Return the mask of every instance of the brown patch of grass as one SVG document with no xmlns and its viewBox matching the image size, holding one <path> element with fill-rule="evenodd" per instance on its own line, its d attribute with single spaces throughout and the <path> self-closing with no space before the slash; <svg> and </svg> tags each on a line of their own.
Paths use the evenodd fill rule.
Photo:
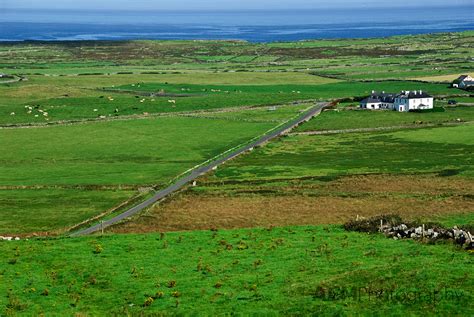
<svg viewBox="0 0 474 317">
<path fill-rule="evenodd" d="M 474 181 L 468 179 L 447 177 L 436 177 L 432 175 L 405 175 L 401 176 L 389 175 L 361 175 L 342 178 L 330 183 L 328 187 L 334 191 L 366 192 L 373 193 L 397 193 L 420 194 L 432 195 L 449 194 L 454 194 L 461 195 L 474 193 Z"/>
<path fill-rule="evenodd" d="M 276 196 L 252 194 L 236 196 L 199 195 L 187 193 L 180 194 L 175 199 L 157 206 L 147 213 L 130 222 L 113 229 L 113 231 L 122 233 L 133 232 L 196 230 L 215 228 L 229 229 L 236 228 L 299 225 L 341 224 L 358 216 L 368 217 L 384 214 L 398 214 L 409 220 L 420 218 L 432 219 L 442 215 L 464 213 L 474 210 L 474 199 L 470 196 L 474 189 L 474 182 L 462 179 L 427 176 L 392 176 L 375 175 L 371 176 L 357 176 L 344 178 L 323 184 L 319 183 L 312 184 L 315 195 L 299 195 L 297 190 L 288 190 L 285 196 Z M 306 194 L 309 185 L 305 185 L 306 190 Z M 296 187 L 301 191 L 301 187 Z"/>
</svg>

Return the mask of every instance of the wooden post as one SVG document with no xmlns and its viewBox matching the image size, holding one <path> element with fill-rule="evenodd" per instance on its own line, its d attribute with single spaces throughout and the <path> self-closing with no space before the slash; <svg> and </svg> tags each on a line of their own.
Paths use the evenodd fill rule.
<svg viewBox="0 0 474 317">
<path fill-rule="evenodd" d="M 383 230 L 383 219 L 381 219 L 380 222 L 380 232 L 384 231 Z"/>
<path fill-rule="evenodd" d="M 422 237 L 424 240 L 425 234 L 425 224 L 423 224 L 422 227 Z"/>
</svg>

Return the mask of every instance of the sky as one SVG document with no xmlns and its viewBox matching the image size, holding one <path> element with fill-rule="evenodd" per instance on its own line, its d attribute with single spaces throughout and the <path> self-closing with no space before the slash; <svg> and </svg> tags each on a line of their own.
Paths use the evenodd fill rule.
<svg viewBox="0 0 474 317">
<path fill-rule="evenodd" d="M 2 10 L 14 8 L 45 9 L 104 9 L 127 10 L 241 10 L 262 9 L 266 10 L 277 9 L 300 9 L 345 8 L 359 8 L 375 6 L 380 7 L 405 7 L 422 6 L 428 3 L 432 6 L 452 5 L 473 5 L 473 0 L 391 0 L 333 0 L 329 1 L 315 0 L 131 0 L 26 0 L 0 0 L 0 15 Z"/>
</svg>

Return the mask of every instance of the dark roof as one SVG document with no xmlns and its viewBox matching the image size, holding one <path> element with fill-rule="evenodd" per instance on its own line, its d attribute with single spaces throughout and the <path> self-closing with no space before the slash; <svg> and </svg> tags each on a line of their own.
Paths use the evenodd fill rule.
<svg viewBox="0 0 474 317">
<path fill-rule="evenodd" d="M 467 75 L 462 75 L 456 80 L 463 81 L 470 76 Z"/>
<path fill-rule="evenodd" d="M 381 100 L 376 98 L 370 97 L 364 99 L 360 102 L 363 103 L 372 103 L 381 102 Z"/>
<path fill-rule="evenodd" d="M 373 92 L 370 96 L 362 100 L 361 103 L 374 103 L 378 102 L 385 103 L 394 103 L 396 98 L 406 98 L 410 99 L 429 98 L 434 98 L 427 93 L 423 91 L 403 91 L 398 94 L 381 92 L 381 93 L 377 92 Z M 474 82 L 471 83 L 474 85 Z"/>
<path fill-rule="evenodd" d="M 396 95 L 397 98 L 420 99 L 418 98 L 432 98 L 432 96 L 427 93 L 423 91 L 406 91 Z"/>
<path fill-rule="evenodd" d="M 373 92 L 370 96 L 362 101 L 362 102 L 366 103 L 367 102 L 376 102 L 393 103 L 395 98 L 395 94 L 391 93 L 387 93 L 383 92 L 381 93 L 377 92 Z"/>
</svg>

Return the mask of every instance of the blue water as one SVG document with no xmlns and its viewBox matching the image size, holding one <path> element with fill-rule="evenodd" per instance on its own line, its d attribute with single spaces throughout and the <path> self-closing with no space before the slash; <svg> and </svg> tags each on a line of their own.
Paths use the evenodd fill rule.
<svg viewBox="0 0 474 317">
<path fill-rule="evenodd" d="M 257 42 L 288 41 L 310 39 L 382 37 L 397 35 L 474 30 L 474 2 L 472 6 L 454 7 L 436 7 L 385 9 L 380 8 L 342 9 L 269 11 L 209 12 L 107 11 L 29 10 L 25 9 L 0 9 L 0 41 L 41 40 L 118 40 L 141 39 L 237 39 Z"/>
</svg>

